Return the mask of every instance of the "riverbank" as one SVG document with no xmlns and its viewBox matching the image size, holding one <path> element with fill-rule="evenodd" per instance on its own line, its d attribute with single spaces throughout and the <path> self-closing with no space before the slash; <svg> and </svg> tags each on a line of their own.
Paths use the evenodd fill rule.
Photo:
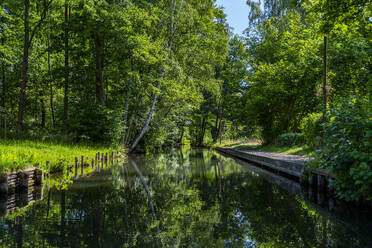
<svg viewBox="0 0 372 248">
<path fill-rule="evenodd" d="M 63 170 L 63 167 L 67 165 L 67 163 L 73 164 L 75 157 L 85 156 L 94 157 L 97 152 L 107 152 L 114 149 L 112 147 L 98 146 L 93 146 L 95 145 L 72 143 L 72 144 L 53 142 L 32 141 L 26 140 L 6 140 L 0 139 L 0 172 L 4 172 L 32 167 L 39 163 L 40 163 L 40 168 L 47 170 L 46 161 L 50 161 L 50 172 L 57 172 Z"/>
</svg>

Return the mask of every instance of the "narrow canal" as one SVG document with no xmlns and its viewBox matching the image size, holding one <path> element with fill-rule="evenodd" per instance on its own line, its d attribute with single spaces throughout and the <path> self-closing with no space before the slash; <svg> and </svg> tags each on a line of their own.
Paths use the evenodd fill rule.
<svg viewBox="0 0 372 248">
<path fill-rule="evenodd" d="M 302 190 L 298 183 L 286 179 L 262 170 L 249 164 L 226 157 L 214 151 L 197 149 L 185 150 L 176 149 L 170 152 L 157 155 L 130 157 L 124 167 L 117 167 L 80 179 L 65 190 L 49 189 L 45 186 L 42 193 L 42 199 L 22 209 L 0 217 L 0 247 L 276 247 L 284 248 L 317 247 L 372 247 L 372 220 L 368 211 L 356 210 L 325 199 L 321 200 L 321 205 L 313 203 L 320 200 L 306 190 Z"/>
</svg>

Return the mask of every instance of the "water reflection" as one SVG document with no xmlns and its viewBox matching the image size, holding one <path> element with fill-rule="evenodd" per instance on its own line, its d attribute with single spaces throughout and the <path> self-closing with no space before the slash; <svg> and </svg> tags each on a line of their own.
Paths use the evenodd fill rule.
<svg viewBox="0 0 372 248">
<path fill-rule="evenodd" d="M 125 166 L 112 168 L 111 173 L 105 172 L 94 174 L 83 180 L 79 181 L 67 190 L 61 191 L 54 189 L 48 190 L 43 200 L 35 203 L 16 215 L 8 215 L 0 219 L 0 247 L 197 247 L 372 247 L 372 239 L 369 234 L 372 222 L 367 214 L 354 212 L 342 206 L 335 206 L 334 211 L 330 212 L 305 199 L 307 192 L 302 192 L 296 183 L 259 169 L 243 162 L 224 157 L 214 152 L 203 150 L 175 150 L 169 153 L 152 156 L 139 156 L 132 158 Z"/>
<path fill-rule="evenodd" d="M 0 194 L 0 216 L 3 216 L 14 212 L 21 208 L 25 207 L 37 201 L 42 200 L 43 194 L 43 190 L 42 186 L 31 186 L 29 188 L 19 192 L 10 194 Z"/>
</svg>

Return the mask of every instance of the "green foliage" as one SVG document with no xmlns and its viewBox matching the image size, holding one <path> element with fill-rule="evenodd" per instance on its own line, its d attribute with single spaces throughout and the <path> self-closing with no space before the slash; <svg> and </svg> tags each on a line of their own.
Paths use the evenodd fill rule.
<svg viewBox="0 0 372 248">
<path fill-rule="evenodd" d="M 286 133 L 279 136 L 278 136 L 277 140 L 277 144 L 281 147 L 289 147 L 301 145 L 305 144 L 305 138 L 303 134 L 301 133 Z"/>
<path fill-rule="evenodd" d="M 324 146 L 317 152 L 316 161 L 319 167 L 326 168 L 331 172 L 336 175 L 335 188 L 338 196 L 346 200 L 351 201 L 364 199 L 365 200 L 372 200 L 372 110 L 372 101 L 366 97 L 351 97 L 341 101 L 339 104 L 332 107 L 327 117 L 329 121 L 324 124 Z"/>
<path fill-rule="evenodd" d="M 322 114 L 320 113 L 313 113 L 311 114 L 310 114 L 306 117 L 302 119 L 301 124 L 301 131 L 303 134 L 307 145 L 312 148 L 319 148 L 321 144 L 321 136 L 322 126 L 321 128 L 322 120 Z"/>
<path fill-rule="evenodd" d="M 79 107 L 77 106 L 71 110 L 71 113 L 69 129 L 72 138 L 77 141 L 83 141 L 103 143 L 109 144 L 116 143 L 120 139 L 120 135 L 122 132 L 122 112 L 119 110 L 112 110 L 106 107 L 96 104 L 92 104 L 86 103 L 84 107 Z"/>
</svg>

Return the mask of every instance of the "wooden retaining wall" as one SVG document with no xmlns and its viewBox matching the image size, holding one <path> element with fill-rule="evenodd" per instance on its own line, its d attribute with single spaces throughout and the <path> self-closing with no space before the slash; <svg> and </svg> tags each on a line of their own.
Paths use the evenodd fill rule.
<svg viewBox="0 0 372 248">
<path fill-rule="evenodd" d="M 18 192 L 20 192 L 23 190 L 33 186 L 39 186 L 43 184 L 43 178 L 44 178 L 43 174 L 44 174 L 42 169 L 34 167 L 30 168 L 29 168 L 19 171 L 8 173 L 4 175 L 0 176 L 0 195 L 3 194 L 10 194 Z"/>
<path fill-rule="evenodd" d="M 244 160 L 262 165 L 272 169 L 297 178 L 301 178 L 304 170 L 305 164 L 308 160 L 308 159 L 298 156 L 281 154 L 265 152 L 257 151 L 240 150 L 232 148 L 221 147 L 217 147 L 216 150 L 236 157 Z"/>
</svg>

